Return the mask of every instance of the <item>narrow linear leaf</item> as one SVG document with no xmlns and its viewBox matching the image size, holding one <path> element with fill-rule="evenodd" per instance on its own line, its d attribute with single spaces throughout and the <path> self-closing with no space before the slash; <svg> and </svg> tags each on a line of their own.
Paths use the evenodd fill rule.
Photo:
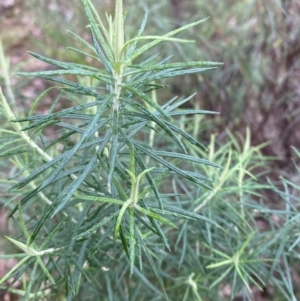
<svg viewBox="0 0 300 301">
<path fill-rule="evenodd" d="M 54 86 L 55 87 L 51 87 L 42 92 L 35 100 L 32 105 L 28 114 L 29 116 L 32 115 L 33 112 L 38 104 L 46 94 L 50 91 L 54 89 L 58 89 L 58 87 Z"/>
<path fill-rule="evenodd" d="M 113 72 L 113 68 L 111 64 L 106 58 L 99 45 L 93 31 L 93 28 L 91 28 L 91 32 L 92 38 L 95 48 L 100 60 L 104 65 L 107 71 L 111 73 Z"/>
<path fill-rule="evenodd" d="M 145 118 L 154 122 L 162 128 L 166 133 L 170 135 L 180 148 L 185 152 L 186 152 L 186 149 L 184 145 L 180 139 L 174 134 L 170 128 L 166 126 L 165 122 L 154 113 L 155 114 L 153 114 L 138 103 L 136 101 L 134 104 L 135 108 L 136 107 L 145 115 L 139 115 L 142 117 L 145 119 Z"/>
<path fill-rule="evenodd" d="M 89 57 L 98 61 L 102 63 L 102 61 L 98 58 L 100 57 L 97 57 L 88 53 L 73 47 L 67 47 L 67 49 L 68 49 L 75 52 L 80 54 L 84 56 L 85 57 Z M 96 50 L 95 52 L 97 53 Z"/>
<path fill-rule="evenodd" d="M 165 160 L 161 158 L 155 154 L 151 151 L 140 145 L 139 143 L 135 142 L 134 143 L 135 147 L 152 158 L 156 161 L 162 164 L 166 167 L 178 174 L 181 175 L 192 182 L 211 190 L 211 188 L 207 185 L 201 181 L 191 176 L 187 173 L 181 169 L 177 167 Z"/>
<path fill-rule="evenodd" d="M 159 215 L 149 210 L 147 210 L 136 204 L 134 208 L 138 210 L 144 214 L 160 221 L 172 227 L 177 229 L 178 227 L 173 223 Z"/>
<path fill-rule="evenodd" d="M 113 111 L 112 130 L 112 135 L 110 151 L 109 156 L 109 168 L 108 181 L 110 184 L 115 170 L 115 165 L 117 157 L 118 142 L 119 130 L 119 124 L 118 126 L 119 120 L 119 113 L 115 110 Z"/>
<path fill-rule="evenodd" d="M 141 24 L 136 37 L 140 37 L 144 31 L 146 25 L 148 14 L 146 10 Z M 137 41 L 133 41 L 135 42 L 131 43 L 130 47 L 126 55 L 126 60 L 130 60 L 130 58 L 135 50 L 136 49 Z"/>
<path fill-rule="evenodd" d="M 97 53 L 95 48 L 90 44 L 78 35 L 75 33 L 69 30 L 66 31 L 73 36 L 73 37 L 84 45 L 89 49 L 93 51 L 95 53 Z"/>
<path fill-rule="evenodd" d="M 134 214 L 134 210 L 133 208 L 129 208 L 129 251 L 130 269 L 130 274 L 132 277 L 135 258 L 135 246 L 136 242 L 135 235 L 135 223 Z"/>
<path fill-rule="evenodd" d="M 133 87 L 134 86 L 128 85 L 123 85 L 124 87 L 125 88 L 132 92 L 135 95 L 139 97 L 152 107 L 154 108 L 164 116 L 165 118 L 170 119 L 170 118 L 166 112 L 155 102 L 148 96 L 142 92 Z"/>
<path fill-rule="evenodd" d="M 114 204 L 123 206 L 124 204 L 124 202 L 120 200 L 111 198 L 104 197 L 98 196 L 100 197 L 95 196 L 85 195 L 74 194 L 74 197 L 78 199 L 89 201 L 101 202 Z"/>
<path fill-rule="evenodd" d="M 205 159 L 201 159 L 194 156 L 183 154 L 171 152 L 161 151 L 155 151 L 154 153 L 159 156 L 163 156 L 175 158 L 193 162 L 207 165 L 218 168 L 221 168 L 221 166 Z"/>
<path fill-rule="evenodd" d="M 187 43 L 194 42 L 194 40 L 189 40 L 176 38 L 172 38 L 161 36 L 156 36 L 152 35 L 154 36 L 144 36 L 136 37 L 132 39 L 127 41 L 122 49 L 122 52 L 124 52 L 127 46 L 128 46 L 134 42 L 142 40 L 160 40 L 161 42 L 166 41 L 170 42 Z"/>
<path fill-rule="evenodd" d="M 0 279 L 0 284 L 4 283 L 5 282 L 10 278 L 14 271 L 15 271 L 25 263 L 31 256 L 26 256 L 26 257 L 19 261 L 7 274 Z"/>
<path fill-rule="evenodd" d="M 209 18 L 205 18 L 205 19 L 200 20 L 186 25 L 172 31 L 162 36 L 167 38 L 175 35 L 181 32 L 182 31 L 187 30 L 187 29 L 197 25 L 207 20 Z M 131 58 L 132 62 L 135 59 L 143 53 L 161 42 L 163 41 L 161 40 L 155 40 L 151 42 L 141 47 L 141 48 L 134 52 Z"/>
<path fill-rule="evenodd" d="M 85 10 L 87 16 L 90 23 L 91 28 L 94 33 L 96 37 L 99 41 L 101 46 L 103 47 L 105 55 L 106 55 L 107 59 L 112 65 L 114 61 L 112 51 L 109 46 L 106 42 L 103 36 L 98 28 L 97 24 L 94 18 L 90 9 L 90 6 L 94 12 L 95 11 L 91 2 L 92 1 L 87 0 L 83 0 L 81 1 Z"/>
<path fill-rule="evenodd" d="M 42 269 L 45 275 L 50 281 L 51 283 L 55 285 L 56 284 L 55 281 L 51 275 L 47 268 L 43 262 L 40 257 L 37 257 L 37 261 Z"/>
<path fill-rule="evenodd" d="M 163 203 L 159 192 L 155 182 L 149 173 L 146 173 L 146 177 L 156 197 L 161 209 L 163 210 Z M 146 166 L 144 162 L 138 152 L 134 152 L 135 159 L 140 166 L 142 170 L 146 170 Z M 130 137 L 127 137 L 127 136 L 121 128 L 120 131 L 120 133 L 124 139 L 129 148 L 130 149 L 134 149 L 134 146 L 130 140 Z M 135 132 L 130 129 L 130 133 L 132 134 Z"/>
<path fill-rule="evenodd" d="M 81 175 L 77 177 L 75 181 L 68 185 L 60 195 L 64 197 L 60 197 L 56 200 L 60 203 L 59 204 L 55 209 L 52 215 L 52 217 L 62 210 L 66 204 L 70 199 L 85 179 L 89 173 L 91 173 L 93 169 L 97 167 L 97 157 L 95 153 L 94 155 L 81 174 Z M 66 196 L 65 192 L 67 192 Z"/>
<path fill-rule="evenodd" d="M 131 205 L 132 201 L 133 200 L 129 199 L 125 202 L 124 202 L 118 216 L 116 223 L 115 231 L 114 236 L 115 240 L 117 240 L 118 235 L 120 232 L 120 228 L 123 216 L 128 207 Z"/>
</svg>

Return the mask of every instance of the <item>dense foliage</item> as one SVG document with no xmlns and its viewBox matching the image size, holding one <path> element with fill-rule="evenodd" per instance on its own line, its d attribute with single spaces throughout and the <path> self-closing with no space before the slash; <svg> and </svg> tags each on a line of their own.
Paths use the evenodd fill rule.
<svg viewBox="0 0 300 301">
<path fill-rule="evenodd" d="M 298 46 L 276 39 L 277 33 L 284 35 L 285 26 L 279 26 L 282 17 L 296 33 L 298 23 L 289 15 L 297 2 L 262 5 L 259 1 L 254 1 L 243 11 L 244 3 L 186 2 L 171 1 L 177 24 L 167 21 L 168 11 L 157 9 L 155 18 L 150 18 L 150 27 L 146 27 L 147 12 L 136 29 L 135 6 L 123 15 L 122 1 L 117 1 L 113 19 L 97 10 L 89 0 L 82 0 L 90 34 L 69 32 L 77 46 L 69 48 L 69 59 L 49 59 L 56 51 L 54 46 L 42 49 L 46 56 L 30 52 L 33 57 L 52 66 L 45 71 L 19 72 L 24 77 L 38 77 L 52 84 L 33 100 L 24 117 L 16 104 L 24 96 L 12 87 L 9 63 L 1 49 L 1 64 L 4 92 L 1 96 L 1 111 L 0 151 L 2 203 L 9 210 L 13 231 L 6 238 L 16 247 L 15 254 L 0 255 L 3 261 L 15 257 L 19 262 L 0 280 L 1 288 L 15 293 L 25 300 L 97 300 L 211 300 L 235 299 L 252 300 L 261 292 L 272 300 L 297 300 L 296 284 L 299 235 L 297 229 L 299 194 L 299 175 L 293 170 L 279 182 L 274 181 L 274 158 L 267 157 L 266 153 L 283 157 L 294 156 L 295 168 L 300 157 L 296 147 L 290 152 L 290 144 L 295 141 L 291 132 L 297 122 L 295 113 L 296 95 L 286 78 L 297 70 L 294 61 L 288 66 L 289 52 Z M 276 66 L 276 59 L 270 65 L 268 55 L 276 41 L 287 52 L 276 52 L 284 57 L 285 72 L 267 86 L 269 74 Z M 280 124 L 271 124 L 268 132 L 284 129 L 285 142 L 279 147 L 271 143 L 258 144 L 271 138 L 261 129 L 278 116 L 273 112 L 281 112 Z M 183 26 L 185 16 L 181 12 L 201 8 L 204 19 Z M 267 29 L 257 32 L 251 49 L 245 37 L 255 27 Z M 184 31 L 197 42 L 176 37 Z M 273 39 L 265 39 L 272 24 Z M 54 44 L 60 37 L 65 40 L 65 33 L 58 32 Z M 242 127 L 244 135 L 235 133 L 236 127 Z M 238 25 L 246 18 L 250 19 L 242 28 Z M 42 103 L 48 98 L 52 101 L 47 107 Z M 163 35 L 151 32 L 159 27 Z M 225 61 L 224 66 L 211 60 Z M 291 123 L 282 125 L 288 116 Z M 264 19 L 265 9 L 270 19 Z M 229 40 L 233 31 L 236 39 Z M 11 170 L 7 171 L 9 157 Z M 278 65 L 283 64 L 279 56 Z"/>
</svg>

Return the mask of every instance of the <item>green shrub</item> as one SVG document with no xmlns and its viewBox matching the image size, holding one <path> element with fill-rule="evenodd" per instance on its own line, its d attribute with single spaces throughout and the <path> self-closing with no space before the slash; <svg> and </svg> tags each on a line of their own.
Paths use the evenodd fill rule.
<svg viewBox="0 0 300 301">
<path fill-rule="evenodd" d="M 76 55 L 93 60 L 90 65 L 60 61 L 30 52 L 34 57 L 60 69 L 18 74 L 24 76 L 35 76 L 55 83 L 34 100 L 27 116 L 15 116 L 14 111 L 18 109 L 10 96 L 1 94 L 1 117 L 6 120 L 0 135 L 1 166 L 6 166 L 8 156 L 13 169 L 8 176 L 1 174 L 1 184 L 6 190 L 2 203 L 9 209 L 15 232 L 6 238 L 23 253 L 0 255 L 0 259 L 17 258 L 20 262 L 0 280 L 1 288 L 17 293 L 25 300 L 211 300 L 233 299 L 240 296 L 245 300 L 251 300 L 258 290 L 265 290 L 271 286 L 287 300 L 296 300 L 288 267 L 295 258 L 286 252 L 291 244 L 290 239 L 298 233 L 291 227 L 281 227 L 286 219 L 289 208 L 267 208 L 263 191 L 273 189 L 272 185 L 264 185 L 264 177 L 268 170 L 268 158 L 261 154 L 262 146 L 251 147 L 250 129 L 245 130 L 245 137 L 237 137 L 228 131 L 228 141 L 220 145 L 211 134 L 208 150 L 195 139 L 208 126 L 202 115 L 216 113 L 198 109 L 182 109 L 194 96 L 183 97 L 160 101 L 161 89 L 175 76 L 194 74 L 216 68 L 221 64 L 208 61 L 171 63 L 171 57 L 163 58 L 153 47 L 162 42 L 170 42 L 181 50 L 178 44 L 191 41 L 172 37 L 201 23 L 204 19 L 178 28 L 165 35 L 142 36 L 147 17 L 146 13 L 135 39 L 125 36 L 122 1 L 117 0 L 114 19 L 107 15 L 106 27 L 89 0 L 81 0 L 87 17 L 93 45 L 74 33 L 70 33 L 81 45 L 79 49 L 70 48 Z M 46 113 L 37 114 L 45 96 L 55 93 L 53 101 Z M 19 278 L 23 281 L 19 290 L 11 287 Z M 6 88 L 11 86 L 6 71 Z"/>
<path fill-rule="evenodd" d="M 14 164 L 21 170 L 13 176 L 15 182 L 10 189 L 21 199 L 11 212 L 12 217 L 17 213 L 15 221 L 26 241 L 22 242 L 11 237 L 7 238 L 24 251 L 22 260 L 2 279 L 1 283 L 12 277 L 18 278 L 27 269 L 32 268 L 24 299 L 30 299 L 33 290 L 41 298 L 39 290 L 42 285 L 47 288 L 55 285 L 57 292 L 62 285 L 69 300 L 79 293 L 82 275 L 86 275 L 85 268 L 98 262 L 106 275 L 106 268 L 110 269 L 114 261 L 126 255 L 129 261 L 128 268 L 124 265 L 124 271 L 132 275 L 137 265 L 141 271 L 146 268 L 143 263 L 146 257 L 163 291 L 164 285 L 156 263 L 157 255 L 153 253 L 150 233 L 155 234 L 166 250 L 171 248 L 161 224 L 176 228 L 175 223 L 165 217 L 171 216 L 187 219 L 200 219 L 218 226 L 206 217 L 165 203 L 165 198 L 171 198 L 173 194 L 161 194 L 158 187 L 169 174 L 175 173 L 195 184 L 206 187 L 205 179 L 180 168 L 181 161 L 218 166 L 204 159 L 189 155 L 184 142 L 191 143 L 199 147 L 203 146 L 187 133 L 175 125 L 171 120 L 186 114 L 201 114 L 214 113 L 198 110 L 178 110 L 177 108 L 190 99 L 172 99 L 162 107 L 148 94 L 164 87 L 159 83 L 160 79 L 214 69 L 219 63 L 205 62 L 169 63 L 170 57 L 159 61 L 156 54 L 139 63 L 138 58 L 149 49 L 162 42 L 174 42 L 185 43 L 190 41 L 172 37 L 177 34 L 204 21 L 198 21 L 180 28 L 162 36 L 142 36 L 147 17 L 146 13 L 136 37 L 125 41 L 122 1 L 117 1 L 114 20 L 107 16 L 107 28 L 102 22 L 90 1 L 82 0 L 83 6 L 89 21 L 93 45 L 89 44 L 76 34 L 71 33 L 82 45 L 82 49 L 70 48 L 79 55 L 88 56 L 97 62 L 94 66 L 83 65 L 58 61 L 33 53 L 34 57 L 60 68 L 59 70 L 27 73 L 18 73 L 24 76 L 37 76 L 63 85 L 63 87 L 50 87 L 34 101 L 27 117 L 16 119 L 4 96 L 1 96 L 3 113 L 8 120 L 12 120 L 15 133 L 9 131 L 10 138 L 3 137 L 1 156 L 15 155 Z M 153 134 L 156 130 L 161 135 L 169 135 L 180 148 L 179 152 L 154 149 Z M 33 114 L 45 94 L 54 89 L 59 92 L 46 115 Z M 46 128 L 54 130 L 59 127 L 58 136 L 51 140 L 43 134 Z M 55 110 L 59 101 L 68 102 L 68 109 Z M 24 219 L 23 210 L 31 209 L 33 215 L 28 221 Z M 151 41 L 137 48 L 138 42 Z M 81 77 L 77 83 L 72 80 L 73 76 Z M 60 75 L 68 75 L 69 79 L 63 79 Z M 22 129 L 21 123 L 28 123 Z M 101 64 L 101 69 L 94 67 Z M 50 288 L 50 295 L 55 291 Z"/>
</svg>

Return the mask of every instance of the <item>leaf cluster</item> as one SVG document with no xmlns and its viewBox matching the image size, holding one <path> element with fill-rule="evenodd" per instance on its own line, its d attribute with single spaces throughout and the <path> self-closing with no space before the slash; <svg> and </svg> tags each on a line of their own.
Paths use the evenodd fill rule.
<svg viewBox="0 0 300 301">
<path fill-rule="evenodd" d="M 0 259 L 16 258 L 21 261 L 0 280 L 0 287 L 22 296 L 24 300 L 143 300 L 232 300 L 238 297 L 249 301 L 255 299 L 255 290 L 265 291 L 274 287 L 277 300 L 297 300 L 294 281 L 299 250 L 298 218 L 299 186 L 296 179 L 282 178 L 283 191 L 273 184 L 264 182 L 270 158 L 263 156 L 261 151 L 266 144 L 252 147 L 250 129 L 242 137 L 227 131 L 228 141 L 220 144 L 215 135 L 210 135 L 208 150 L 195 138 L 210 125 L 202 119 L 203 114 L 217 115 L 211 111 L 187 108 L 195 94 L 180 98 L 172 97 L 166 101 L 161 91 L 170 79 L 176 84 L 175 75 L 197 76 L 207 99 L 219 99 L 216 93 L 225 89 L 227 94 L 235 89 L 234 99 L 238 99 L 242 89 L 238 90 L 241 78 L 230 85 L 224 85 L 230 77 L 224 70 L 218 72 L 209 90 L 198 73 L 215 68 L 220 64 L 207 61 L 171 62 L 172 57 L 163 58 L 155 46 L 163 43 L 179 50 L 180 56 L 187 57 L 184 49 L 189 49 L 189 58 L 196 54 L 195 45 L 174 36 L 199 24 L 202 20 L 177 28 L 162 36 L 152 34 L 144 35 L 147 18 L 146 12 L 136 36 L 128 38 L 130 14 L 125 18 L 121 1 L 117 1 L 114 18 L 107 15 L 103 22 L 90 0 L 82 0 L 88 23 L 87 27 L 91 34 L 91 44 L 75 33 L 70 34 L 80 46 L 68 48 L 74 55 L 84 58 L 75 63 L 56 60 L 31 52 L 32 56 L 53 66 L 54 70 L 18 74 L 27 77 L 38 77 L 56 84 L 43 92 L 34 100 L 27 116 L 18 115 L 10 89 L 8 64 L 2 53 L 1 65 L 5 67 L 5 95 L 1 93 L 0 114 L 6 125 L 0 129 L 1 188 L 4 192 L 2 203 L 10 210 L 15 232 L 6 238 L 22 253 L 1 255 Z M 230 56 L 245 44 L 232 45 L 229 50 L 226 43 L 216 50 L 204 36 L 212 34 L 206 29 L 204 35 L 197 32 L 205 47 L 211 47 L 213 55 Z M 38 110 L 46 95 L 53 97 L 53 103 L 42 115 Z M 274 194 L 282 199 L 284 206 L 269 203 Z M 15 289 L 12 285 L 22 278 L 22 289 Z M 2 170 L 7 167 L 8 157 L 11 168 L 8 177 Z M 243 107 L 236 100 L 237 112 Z M 84 59 L 92 61 L 89 65 L 81 63 Z M 189 91 L 190 85 L 180 85 Z M 296 157 L 300 157 L 299 152 L 294 148 Z M 212 3 L 206 8 L 211 11 Z"/>
<path fill-rule="evenodd" d="M 138 270 L 134 262 L 138 261 L 139 270 L 143 271 L 145 257 L 164 291 L 164 285 L 156 263 L 156 259 L 151 240 L 147 238 L 150 234 L 156 236 L 167 250 L 170 246 L 161 224 L 176 228 L 176 224 L 167 218 L 199 220 L 218 225 L 210 219 L 165 202 L 174 194 L 164 194 L 158 191 L 164 179 L 175 173 L 195 185 L 207 187 L 205 179 L 179 167 L 182 162 L 219 167 L 208 160 L 189 154 L 186 144 L 195 145 L 198 149 L 203 147 L 196 139 L 176 125 L 173 119 L 184 115 L 205 114 L 215 114 L 208 111 L 178 109 L 191 98 L 184 99 L 172 98 L 162 106 L 155 100 L 156 90 L 163 88 L 158 82 L 165 78 L 211 70 L 221 64 L 204 61 L 181 63 L 169 63 L 170 57 L 159 61 L 157 53 L 141 62 L 136 62 L 141 55 L 161 42 L 185 43 L 190 41 L 173 38 L 173 36 L 205 21 L 201 20 L 181 27 L 162 36 L 142 36 L 146 23 L 146 13 L 137 35 L 133 39 L 125 40 L 122 1 L 117 0 L 114 19 L 107 15 L 107 27 L 104 26 L 90 0 L 81 0 L 87 17 L 92 40 L 91 45 L 73 32 L 72 35 L 88 52 L 73 47 L 69 49 L 91 58 L 101 64 L 100 68 L 88 65 L 59 61 L 31 52 L 32 56 L 59 69 L 35 72 L 18 72 L 22 76 L 34 76 L 53 82 L 59 86 L 49 88 L 34 100 L 27 117 L 16 118 L 1 91 L 1 109 L 6 119 L 12 122 L 12 129 L 2 129 L 1 157 L 11 157 L 12 161 L 19 170 L 11 176 L 9 192 L 13 197 L 6 202 L 12 208 L 10 215 L 26 238 L 26 243 L 20 238 L 7 238 L 25 252 L 22 261 L 3 278 L 2 283 L 10 277 L 20 278 L 26 268 L 33 264 L 30 281 L 26 290 L 24 300 L 31 298 L 32 286 L 36 293 L 41 285 L 64 286 L 69 300 L 78 294 L 85 266 L 93 265 L 99 247 L 102 254 L 113 252 L 103 262 L 109 262 L 125 255 L 129 259 L 130 275 Z M 148 139 L 149 131 L 161 135 L 167 135 L 178 148 L 176 152 L 157 150 Z M 45 114 L 34 114 L 44 96 L 52 90 L 57 90 L 57 97 Z M 30 208 L 35 214 L 28 221 L 24 221 L 22 211 Z M 55 139 L 49 139 L 45 134 L 47 128 L 57 133 Z M 69 107 L 62 109 L 56 109 L 58 102 L 69 102 Z M 139 41 L 151 40 L 139 47 Z M 121 243 L 124 253 L 116 248 Z M 43 238 L 44 242 L 37 248 L 38 242 Z M 60 221 L 55 225 L 51 224 L 53 220 Z M 19 199 L 16 206 L 14 199 Z M 36 278 L 42 279 L 35 283 Z M 42 261 L 43 256 L 47 262 Z"/>
</svg>

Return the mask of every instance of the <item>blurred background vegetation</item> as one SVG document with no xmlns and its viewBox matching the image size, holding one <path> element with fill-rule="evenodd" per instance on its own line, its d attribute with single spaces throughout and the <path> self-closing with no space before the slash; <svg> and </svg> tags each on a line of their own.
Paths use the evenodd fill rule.
<svg viewBox="0 0 300 301">
<path fill-rule="evenodd" d="M 189 31 L 185 36 L 194 39 L 195 43 L 182 45 L 174 44 L 162 45 L 160 49 L 164 57 L 174 55 L 173 61 L 204 60 L 224 62 L 223 66 L 212 72 L 178 78 L 172 82 L 164 82 L 170 87 L 159 94 L 158 102 L 163 103 L 175 95 L 186 96 L 197 93 L 187 106 L 220 112 L 219 115 L 206 116 L 198 120 L 199 124 L 188 124 L 201 141 L 209 143 L 211 134 L 215 135 L 216 144 L 223 145 L 229 140 L 228 131 L 236 135 L 245 136 L 247 126 L 251 131 L 251 144 L 255 146 L 265 142 L 269 142 L 261 151 L 266 157 L 276 157 L 276 160 L 268 161 L 270 172 L 267 176 L 280 187 L 279 176 L 299 184 L 299 175 L 294 168 L 293 161 L 297 164 L 299 160 L 291 146 L 300 149 L 300 16 L 300 2 L 295 0 L 162 0 L 158 2 L 147 0 L 126 0 L 125 5 L 129 12 L 126 20 L 128 37 L 132 37 L 141 22 L 144 8 L 150 13 L 146 34 L 167 32 L 184 24 L 210 16 L 207 21 Z M 16 102 L 19 115 L 26 113 L 32 100 L 52 84 L 38 79 L 26 79 L 13 76 L 13 72 L 20 71 L 47 70 L 51 67 L 32 58 L 25 51 L 29 50 L 55 59 L 83 63 L 86 58 L 66 48 L 77 44 L 67 30 L 72 31 L 90 41 L 89 31 L 85 29 L 87 21 L 82 11 L 80 1 L 48 0 L 2 0 L 0 4 L 0 35 L 6 56 L 10 57 L 10 70 L 1 70 L 0 83 L 8 100 Z M 93 1 L 100 13 L 113 13 L 114 1 L 110 0 Z M 267 200 L 271 206 L 276 205 L 280 206 L 281 196 L 268 192 Z M 51 92 L 45 98 L 43 105 L 48 106 L 52 101 Z M 2 162 L 0 173 L 4 173 L 7 166 Z M 10 83 L 4 74 L 9 71 Z M 261 168 L 255 172 L 261 173 Z"/>
</svg>

